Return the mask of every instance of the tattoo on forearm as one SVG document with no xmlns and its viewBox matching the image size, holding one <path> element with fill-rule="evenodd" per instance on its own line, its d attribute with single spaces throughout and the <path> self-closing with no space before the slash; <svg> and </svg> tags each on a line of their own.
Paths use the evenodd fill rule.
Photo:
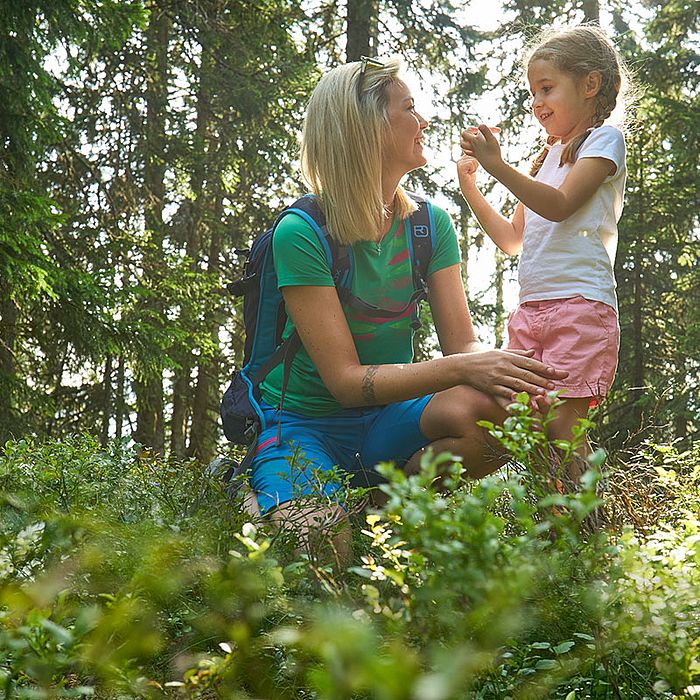
<svg viewBox="0 0 700 700">
<path fill-rule="evenodd" d="M 370 405 L 376 403 L 376 398 L 374 388 L 374 381 L 375 375 L 379 368 L 376 364 L 368 367 L 362 382 L 362 395 L 364 400 Z"/>
</svg>

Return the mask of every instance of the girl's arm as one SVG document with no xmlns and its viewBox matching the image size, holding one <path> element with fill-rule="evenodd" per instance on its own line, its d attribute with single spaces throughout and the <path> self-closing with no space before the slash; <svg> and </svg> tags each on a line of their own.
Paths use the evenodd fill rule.
<svg viewBox="0 0 700 700">
<path fill-rule="evenodd" d="M 513 217 L 510 221 L 504 217 L 490 205 L 476 185 L 476 170 L 478 166 L 477 160 L 470 156 L 464 155 L 457 162 L 458 177 L 462 193 L 482 228 L 502 251 L 508 255 L 517 255 L 522 248 L 524 217 L 521 204 L 517 207 Z"/>
<path fill-rule="evenodd" d="M 511 402 L 514 394 L 523 391 L 533 394 L 543 394 L 552 387 L 551 379 L 566 377 L 567 373 L 554 370 L 531 358 L 529 352 L 511 352 L 496 350 L 481 352 L 465 352 L 470 346 L 469 331 L 461 335 L 455 327 L 459 317 L 447 309 L 449 292 L 454 286 L 454 277 L 447 274 L 436 282 L 431 278 L 431 296 L 437 295 L 437 314 L 441 328 L 439 333 L 453 354 L 420 363 L 373 365 L 361 365 L 335 287 L 313 286 L 284 286 L 282 292 L 289 313 L 298 331 L 303 344 L 332 395 L 345 407 L 379 405 L 417 397 L 463 384 L 469 385 L 492 396 L 504 406 Z M 460 282 L 461 291 L 456 302 L 465 294 Z"/>
<path fill-rule="evenodd" d="M 601 157 L 583 158 L 574 163 L 567 177 L 558 189 L 534 179 L 519 172 L 503 161 L 500 152 L 500 146 L 487 127 L 482 125 L 476 133 L 467 130 L 462 134 L 461 147 L 467 155 L 477 159 L 482 166 L 505 186 L 527 207 L 541 216 L 552 221 L 562 221 L 570 216 L 586 203 L 607 177 L 615 172 L 616 167 L 613 161 Z"/>
</svg>

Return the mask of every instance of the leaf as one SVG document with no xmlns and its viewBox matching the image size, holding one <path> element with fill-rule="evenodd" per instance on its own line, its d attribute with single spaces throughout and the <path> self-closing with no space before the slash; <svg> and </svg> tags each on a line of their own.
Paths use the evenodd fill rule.
<svg viewBox="0 0 700 700">
<path fill-rule="evenodd" d="M 558 645 L 553 648 L 554 652 L 558 655 L 566 653 L 573 647 L 575 646 L 575 641 L 567 641 Z"/>
<path fill-rule="evenodd" d="M 605 450 L 601 448 L 597 448 L 594 452 L 587 456 L 588 463 L 595 467 L 601 467 L 607 458 L 607 454 Z"/>
<path fill-rule="evenodd" d="M 71 645 L 74 640 L 72 633 L 65 628 L 48 619 L 42 619 L 41 624 L 56 640 L 59 643 L 65 646 Z"/>
<path fill-rule="evenodd" d="M 558 661 L 551 659 L 541 659 L 536 663 L 535 668 L 537 670 L 550 670 L 558 667 Z"/>
</svg>

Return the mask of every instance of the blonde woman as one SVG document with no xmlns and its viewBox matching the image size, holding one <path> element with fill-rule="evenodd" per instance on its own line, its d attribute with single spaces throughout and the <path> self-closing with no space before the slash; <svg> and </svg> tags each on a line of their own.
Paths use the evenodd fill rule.
<svg viewBox="0 0 700 700">
<path fill-rule="evenodd" d="M 275 267 L 289 316 L 285 337 L 296 327 L 303 345 L 293 361 L 283 398 L 283 366 L 272 371 L 260 386 L 266 426 L 259 438 L 250 481 L 263 511 L 284 527 L 293 522 L 303 536 L 323 522 L 345 522 L 343 504 L 333 502 L 334 485 L 326 484 L 329 507 L 305 506 L 302 498 L 317 491 L 317 474 L 338 467 L 372 481 L 372 466 L 385 459 L 404 464 L 429 445 L 435 452 L 448 451 L 463 458 L 467 471 L 477 478 L 502 464 L 476 420 L 501 421 L 515 392 L 544 393 L 565 374 L 532 359 L 529 351 L 482 350 L 476 340 L 461 279 L 458 242 L 448 213 L 433 206 L 435 238 L 427 279 L 429 299 L 443 357 L 413 364 L 411 314 L 373 318 L 341 305 L 320 240 L 304 220 L 290 213 L 275 230 L 273 246 Z M 335 67 L 320 80 L 308 104 L 301 149 L 303 173 L 326 216 L 329 232 L 339 243 L 351 246 L 354 260 L 353 295 L 383 309 L 404 309 L 413 291 L 407 219 L 416 206 L 400 184 L 406 174 L 426 164 L 422 143 L 428 123 L 417 111 L 410 90 L 400 77 L 397 61 L 382 63 L 371 59 Z M 347 530 L 335 540 L 339 549 L 347 546 Z"/>
</svg>

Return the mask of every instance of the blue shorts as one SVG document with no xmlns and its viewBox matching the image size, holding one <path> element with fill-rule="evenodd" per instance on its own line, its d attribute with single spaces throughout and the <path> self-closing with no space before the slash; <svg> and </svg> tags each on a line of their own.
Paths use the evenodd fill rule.
<svg viewBox="0 0 700 700">
<path fill-rule="evenodd" d="M 381 476 L 372 468 L 381 461 L 406 462 L 414 453 L 431 442 L 420 430 L 420 417 L 433 394 L 419 398 L 377 407 L 349 409 L 327 416 L 306 416 L 289 411 L 280 411 L 261 403 L 266 424 L 260 435 L 252 465 L 251 485 L 257 496 L 261 512 L 265 513 L 280 504 L 297 498 L 312 495 L 332 495 L 342 486 L 342 479 L 332 477 L 340 472 L 351 476 L 351 484 L 355 486 L 373 486 L 381 482 Z M 282 416 L 281 439 L 278 445 L 278 428 Z"/>
</svg>

